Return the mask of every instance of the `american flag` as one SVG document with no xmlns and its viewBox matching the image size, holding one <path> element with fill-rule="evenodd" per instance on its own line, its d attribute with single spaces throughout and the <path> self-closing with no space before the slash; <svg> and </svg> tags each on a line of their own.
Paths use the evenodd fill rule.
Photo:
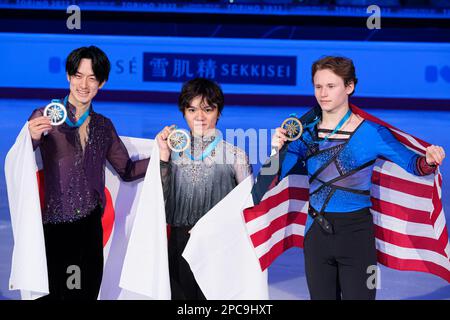
<svg viewBox="0 0 450 320">
<path fill-rule="evenodd" d="M 442 176 L 438 169 L 434 174 L 420 177 L 412 175 L 391 161 L 384 159 L 377 159 L 372 176 L 371 198 L 372 204 L 371 210 L 374 222 L 378 262 L 388 267 L 399 270 L 418 271 L 434 274 L 450 282 L 450 248 L 446 223 L 441 197 Z M 303 247 L 304 235 L 308 209 L 308 178 L 299 167 L 300 174 L 289 174 L 277 184 L 267 188 L 259 203 L 243 212 L 248 231 L 262 269 L 265 270 L 278 256 L 291 247 Z M 387 127 L 402 144 L 420 155 L 424 155 L 426 147 L 430 144 L 412 136 L 351 105 L 352 111 L 364 118 Z"/>
</svg>

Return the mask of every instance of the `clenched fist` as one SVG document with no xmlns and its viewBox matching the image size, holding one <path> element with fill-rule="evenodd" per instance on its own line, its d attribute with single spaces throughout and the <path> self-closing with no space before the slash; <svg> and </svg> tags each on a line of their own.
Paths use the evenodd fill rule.
<svg viewBox="0 0 450 320">
<path fill-rule="evenodd" d="M 278 128 L 276 128 L 275 133 L 272 138 L 271 144 L 272 148 L 277 148 L 275 149 L 280 150 L 283 146 L 286 141 L 287 141 L 286 132 L 287 134 L 286 130 L 280 127 Z"/>
<path fill-rule="evenodd" d="M 432 145 L 426 148 L 426 162 L 430 165 L 441 165 L 443 160 L 445 157 L 445 152 L 443 148 L 439 146 Z"/>
<path fill-rule="evenodd" d="M 158 134 L 156 138 L 160 152 L 160 160 L 168 162 L 167 161 L 170 159 L 171 151 L 167 143 L 167 139 L 170 133 L 175 129 L 175 125 L 170 125 L 172 126 L 167 126 L 163 128 L 163 130 L 159 133 Z"/>
</svg>

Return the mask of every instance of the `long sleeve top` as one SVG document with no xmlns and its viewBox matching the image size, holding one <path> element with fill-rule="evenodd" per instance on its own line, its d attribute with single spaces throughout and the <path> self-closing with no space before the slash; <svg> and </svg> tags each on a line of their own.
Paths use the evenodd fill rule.
<svg viewBox="0 0 450 320">
<path fill-rule="evenodd" d="M 44 196 L 43 223 L 66 223 L 78 220 L 86 216 L 99 204 L 104 208 L 106 203 L 105 190 L 105 168 L 107 159 L 123 180 L 130 181 L 144 177 L 150 159 L 144 159 L 136 161 L 131 160 L 125 146 L 119 137 L 111 121 L 102 115 L 95 112 L 91 109 L 90 117 L 87 129 L 87 141 L 83 151 L 78 128 L 69 127 L 66 123 L 55 127 L 46 135 L 42 135 L 40 140 L 32 140 L 34 149 L 40 148 L 43 163 L 44 181 Z M 67 109 L 69 118 L 74 122 L 76 108 L 68 102 Z M 43 115 L 43 108 L 33 110 L 30 120 Z"/>
<path fill-rule="evenodd" d="M 282 162 L 278 178 L 278 182 L 298 166 L 294 166 L 300 161 L 304 163 L 309 179 L 309 204 L 312 209 L 319 213 L 331 212 L 336 213 L 345 213 L 371 207 L 370 189 L 373 169 L 377 158 L 385 158 L 397 164 L 408 172 L 415 175 L 426 175 L 434 172 L 436 168 L 426 164 L 425 157 L 417 154 L 400 143 L 386 127 L 365 119 L 360 124 L 353 132 L 337 131 L 340 137 L 346 136 L 349 138 L 331 138 L 321 143 L 315 143 L 325 139 L 319 138 L 319 131 L 327 133 L 332 130 L 319 130 L 315 127 L 306 129 L 301 138 L 290 143 L 282 155 L 274 155 Z M 305 233 L 312 223 L 312 218 L 308 216 Z"/>
<path fill-rule="evenodd" d="M 167 223 L 174 226 L 193 226 L 197 221 L 230 192 L 233 188 L 247 177 L 252 174 L 252 169 L 248 161 L 246 153 L 242 150 L 222 140 L 204 160 L 193 160 L 184 152 L 172 156 L 169 162 L 161 162 L 161 173 L 163 189 L 166 202 L 166 211 Z M 191 154 L 201 154 L 215 137 L 206 137 L 202 139 L 192 139 Z"/>
</svg>

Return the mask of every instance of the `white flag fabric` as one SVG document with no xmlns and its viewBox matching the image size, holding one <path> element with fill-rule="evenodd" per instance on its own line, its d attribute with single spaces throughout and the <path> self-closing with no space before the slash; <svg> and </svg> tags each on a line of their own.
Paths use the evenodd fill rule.
<svg viewBox="0 0 450 320">
<path fill-rule="evenodd" d="M 196 280 L 206 298 L 212 300 L 233 300 L 240 299 L 244 300 L 253 299 L 264 300 L 269 298 L 268 290 L 267 271 L 262 271 L 247 231 L 242 213 L 243 209 L 253 206 L 251 191 L 253 183 L 251 175 L 237 186 L 223 199 L 198 221 L 191 231 L 190 238 L 182 255 L 188 262 Z"/>
<path fill-rule="evenodd" d="M 154 211 L 150 205 L 151 198 L 147 196 L 148 185 L 156 183 L 149 174 L 143 179 L 132 182 L 123 182 L 108 165 L 105 175 L 107 203 L 102 221 L 104 232 L 104 257 L 105 261 L 103 279 L 99 296 L 100 299 L 170 299 L 170 284 L 168 280 L 167 253 L 167 240 L 161 241 L 167 237 L 165 225 L 161 227 L 161 221 L 165 221 L 164 212 Z M 32 145 L 27 123 L 22 129 L 13 146 L 8 153 L 5 162 L 5 172 L 14 242 L 10 281 L 10 290 L 21 290 L 22 299 L 34 299 L 48 294 L 48 281 L 44 239 L 37 176 L 41 163 L 39 151 L 33 152 Z M 127 256 L 126 265 L 123 264 L 135 217 L 146 222 L 152 228 L 145 230 L 139 228 L 133 232 L 133 239 L 140 239 L 145 232 L 147 247 L 141 247 L 142 252 L 138 255 Z M 129 153 L 132 158 L 144 158 L 151 155 L 153 140 L 121 137 Z M 145 260 L 150 269 L 140 275 L 140 280 L 152 289 L 145 291 L 127 276 L 121 280 L 122 271 L 125 276 L 133 264 L 140 264 Z M 146 184 L 145 196 L 139 197 L 141 191 Z M 159 166 L 159 156 L 154 158 Z M 162 185 L 159 178 L 158 186 Z M 157 276 L 151 272 L 158 272 Z M 154 286 L 151 281 L 157 282 Z M 147 215 L 148 219 L 141 217 Z"/>
<path fill-rule="evenodd" d="M 142 194 L 139 198 L 137 206 L 137 211 L 125 259 L 120 283 L 120 287 L 128 291 L 132 291 L 134 295 L 127 294 L 127 298 L 137 299 L 147 297 L 157 299 L 171 299 L 170 282 L 168 268 L 167 233 L 164 200 L 160 172 L 159 149 L 154 147 L 151 158 L 142 188 Z"/>
<path fill-rule="evenodd" d="M 20 132 L 15 143 L 7 154 L 5 161 L 5 175 L 14 241 L 9 288 L 11 290 L 21 290 L 21 299 L 36 299 L 49 293 L 48 284 L 47 267 L 44 238 L 36 172 L 37 167 L 31 139 L 27 123 Z"/>
<path fill-rule="evenodd" d="M 128 299 L 138 300 L 147 299 L 170 299 L 170 288 L 167 246 L 167 232 L 165 220 L 164 204 L 159 167 L 159 148 L 153 148 L 154 140 L 123 137 L 121 139 L 127 148 L 130 157 L 140 159 L 150 157 L 150 162 L 144 179 L 134 182 L 122 182 L 115 171 L 108 166 L 106 172 L 105 181 L 114 203 L 115 213 L 114 229 L 105 248 L 105 265 L 100 297 L 103 300 Z"/>
</svg>

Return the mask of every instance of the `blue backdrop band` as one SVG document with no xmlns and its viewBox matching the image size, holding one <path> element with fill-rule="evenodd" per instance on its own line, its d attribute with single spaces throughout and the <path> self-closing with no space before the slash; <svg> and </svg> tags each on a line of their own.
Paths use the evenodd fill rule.
<svg viewBox="0 0 450 320">
<path fill-rule="evenodd" d="M 98 46 L 106 52 L 112 64 L 111 76 L 105 86 L 106 90 L 178 93 L 186 79 L 201 76 L 219 81 L 225 94 L 258 94 L 311 96 L 314 92 L 310 70 L 313 62 L 326 55 L 341 55 L 353 59 L 360 82 L 356 88 L 356 96 L 364 98 L 450 99 L 450 43 L 416 43 L 333 41 L 311 41 L 255 39 L 230 39 L 118 36 L 71 35 L 0 33 L 0 69 L 5 71 L 5 76 L 0 78 L 0 88 L 67 89 L 67 82 L 64 65 L 66 57 L 74 48 L 93 44 Z"/>
</svg>

